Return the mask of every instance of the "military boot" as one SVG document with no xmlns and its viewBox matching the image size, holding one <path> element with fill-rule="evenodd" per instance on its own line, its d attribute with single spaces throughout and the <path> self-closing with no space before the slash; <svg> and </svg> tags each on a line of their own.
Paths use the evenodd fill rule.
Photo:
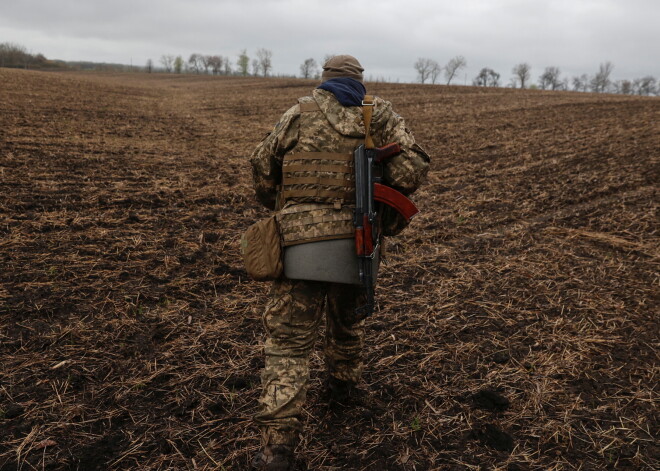
<svg viewBox="0 0 660 471">
<path fill-rule="evenodd" d="M 348 404 L 351 400 L 356 398 L 358 391 L 356 384 L 350 381 L 341 380 L 333 376 L 329 376 L 326 385 L 326 393 L 329 401 L 341 404 Z"/>
<path fill-rule="evenodd" d="M 289 445 L 266 445 L 262 450 L 255 455 L 252 462 L 252 469 L 256 471 L 288 471 L 293 470 L 294 462 L 294 458 L 293 447 Z"/>
</svg>

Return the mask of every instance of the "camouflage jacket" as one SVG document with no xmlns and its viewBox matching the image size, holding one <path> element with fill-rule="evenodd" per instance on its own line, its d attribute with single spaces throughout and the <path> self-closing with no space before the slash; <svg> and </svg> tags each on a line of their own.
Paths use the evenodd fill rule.
<svg viewBox="0 0 660 471">
<path fill-rule="evenodd" d="M 365 130 L 362 107 L 343 107 L 331 92 L 315 88 L 313 96 L 302 98 L 283 115 L 273 130 L 260 142 L 250 158 L 257 199 L 269 209 L 279 209 L 278 220 L 285 245 L 321 240 L 353 237 L 352 219 L 354 207 L 351 201 L 321 201 L 289 200 L 281 198 L 282 172 L 284 157 L 313 152 L 350 153 L 359 145 L 364 142 Z M 415 191 L 421 184 L 429 169 L 429 156 L 415 141 L 411 132 L 406 128 L 403 118 L 394 112 L 388 101 L 375 97 L 371 128 L 371 134 L 375 145 L 380 146 L 393 142 L 399 143 L 403 152 L 387 161 L 383 177 L 386 184 L 407 195 Z M 406 226 L 394 210 L 383 213 L 383 235 L 393 235 Z M 322 166 L 326 162 L 320 158 L 314 162 Z"/>
</svg>

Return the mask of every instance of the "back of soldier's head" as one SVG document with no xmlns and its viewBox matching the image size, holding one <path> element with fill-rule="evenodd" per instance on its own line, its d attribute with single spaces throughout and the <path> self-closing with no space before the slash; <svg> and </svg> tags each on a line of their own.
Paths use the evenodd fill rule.
<svg viewBox="0 0 660 471">
<path fill-rule="evenodd" d="M 362 73 L 364 70 L 359 61 L 354 57 L 350 55 L 336 55 L 327 60 L 323 67 L 322 77 L 322 82 L 335 78 L 345 77 L 354 79 L 363 82 L 363 77 Z"/>
</svg>

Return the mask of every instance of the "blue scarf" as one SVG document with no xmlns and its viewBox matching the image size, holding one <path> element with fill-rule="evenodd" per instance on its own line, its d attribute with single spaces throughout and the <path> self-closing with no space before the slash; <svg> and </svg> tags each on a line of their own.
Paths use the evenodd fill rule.
<svg viewBox="0 0 660 471">
<path fill-rule="evenodd" d="M 362 101 L 366 93 L 366 89 L 362 83 L 354 79 L 346 77 L 340 77 L 327 80 L 317 87 L 317 88 L 332 92 L 342 106 L 362 106 Z"/>
</svg>

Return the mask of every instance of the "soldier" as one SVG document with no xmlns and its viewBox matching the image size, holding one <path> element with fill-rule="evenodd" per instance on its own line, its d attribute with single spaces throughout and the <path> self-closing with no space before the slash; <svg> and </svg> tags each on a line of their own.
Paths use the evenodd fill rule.
<svg viewBox="0 0 660 471">
<path fill-rule="evenodd" d="M 355 195 L 353 166 L 350 157 L 354 149 L 365 141 L 363 69 L 358 60 L 348 54 L 331 57 L 323 66 L 322 83 L 310 96 L 302 98 L 284 114 L 274 128 L 257 147 L 251 157 L 255 190 L 258 200 L 270 209 L 278 211 L 277 219 L 284 247 L 312 247 L 319 241 L 347 242 L 355 258 L 353 216 Z M 316 280 L 320 278 L 292 279 L 284 276 L 274 282 L 263 317 L 267 335 L 260 407 L 254 421 L 261 428 L 263 447 L 252 462 L 253 468 L 264 470 L 287 470 L 293 467 L 293 452 L 302 429 L 301 414 L 309 377 L 308 361 L 325 309 L 326 317 L 325 355 L 328 372 L 327 386 L 330 397 L 340 401 L 353 393 L 363 370 L 361 355 L 364 344 L 364 317 L 357 309 L 365 303 L 365 289 L 359 285 Z M 407 196 L 416 190 L 429 170 L 429 156 L 416 142 L 401 117 L 394 112 L 389 101 L 374 97 L 371 110 L 370 135 L 376 147 L 395 142 L 401 146 L 402 153 L 388 160 L 384 168 L 383 182 Z M 408 224 L 395 212 L 384 209 L 381 215 L 381 231 L 383 235 L 395 235 Z M 285 254 L 285 276 L 287 272 L 287 259 Z"/>
</svg>

